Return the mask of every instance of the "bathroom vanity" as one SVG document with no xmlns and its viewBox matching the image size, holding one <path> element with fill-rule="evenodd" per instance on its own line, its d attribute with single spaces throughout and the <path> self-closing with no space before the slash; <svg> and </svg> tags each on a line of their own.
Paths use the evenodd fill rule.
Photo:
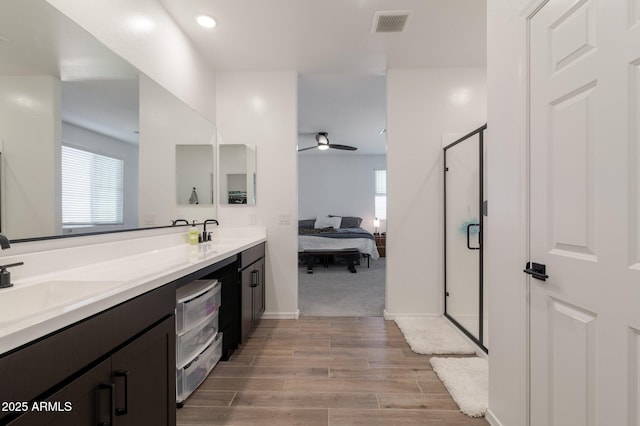
<svg viewBox="0 0 640 426">
<path fill-rule="evenodd" d="M 15 282 L 15 288 L 0 291 L 0 308 L 6 308 L 10 313 L 0 315 L 0 425 L 84 424 L 135 425 L 176 425 L 176 291 L 196 280 L 217 280 L 220 293 L 219 320 L 214 345 L 225 358 L 241 343 L 245 313 L 241 302 L 246 292 L 241 285 L 242 259 L 253 259 L 252 267 L 264 257 L 265 234 L 259 234 L 235 239 L 214 238 L 213 242 L 189 246 L 180 235 L 147 238 L 143 241 L 118 241 L 80 248 L 88 260 L 100 253 L 117 253 L 128 244 L 130 252 L 107 261 L 86 263 L 44 274 L 23 273 Z M 67 258 L 76 248 L 24 256 L 26 266 L 35 260 Z M 25 308 L 10 310 L 19 303 Z M 33 301 L 35 293 L 43 297 Z M 38 309 L 29 309 L 35 303 Z"/>
</svg>

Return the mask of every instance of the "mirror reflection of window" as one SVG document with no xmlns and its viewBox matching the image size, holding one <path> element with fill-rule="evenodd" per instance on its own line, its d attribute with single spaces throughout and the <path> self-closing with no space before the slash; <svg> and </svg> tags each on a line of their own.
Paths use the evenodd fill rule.
<svg viewBox="0 0 640 426">
<path fill-rule="evenodd" d="M 62 200 L 62 220 L 64 228 L 85 227 L 104 225 L 123 225 L 123 199 L 124 161 L 119 159 L 72 147 L 63 145 L 61 150 Z"/>
</svg>

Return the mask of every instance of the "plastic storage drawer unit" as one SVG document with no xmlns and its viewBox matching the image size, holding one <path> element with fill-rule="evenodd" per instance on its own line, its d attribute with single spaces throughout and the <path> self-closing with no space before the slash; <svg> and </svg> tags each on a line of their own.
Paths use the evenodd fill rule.
<svg viewBox="0 0 640 426">
<path fill-rule="evenodd" d="M 188 364 L 177 370 L 176 385 L 176 390 L 177 402 L 180 403 L 186 399 L 205 379 L 222 356 L 222 333 L 218 333 L 211 343 L 204 351 Z"/>
<path fill-rule="evenodd" d="M 195 325 L 203 321 L 204 318 L 208 317 L 219 308 L 221 299 L 220 291 L 221 287 L 220 283 L 216 280 L 197 280 L 178 288 L 176 294 L 177 298 L 176 315 L 176 330 L 178 334 L 190 329 Z"/>
<path fill-rule="evenodd" d="M 176 358 L 177 366 L 181 367 L 199 353 L 216 334 L 218 331 L 218 318 L 219 310 L 216 310 L 201 323 L 183 334 L 177 336 L 177 351 Z"/>
</svg>

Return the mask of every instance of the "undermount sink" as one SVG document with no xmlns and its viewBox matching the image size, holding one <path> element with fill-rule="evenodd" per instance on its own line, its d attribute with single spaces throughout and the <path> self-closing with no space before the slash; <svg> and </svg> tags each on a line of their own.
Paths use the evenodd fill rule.
<svg viewBox="0 0 640 426">
<path fill-rule="evenodd" d="M 106 290 L 117 287 L 118 282 L 110 281 L 50 281 L 47 282 L 23 286 L 19 286 L 0 290 L 0 326 L 46 311 L 57 308 L 68 311 L 91 302 L 93 297 L 103 294 Z"/>
</svg>

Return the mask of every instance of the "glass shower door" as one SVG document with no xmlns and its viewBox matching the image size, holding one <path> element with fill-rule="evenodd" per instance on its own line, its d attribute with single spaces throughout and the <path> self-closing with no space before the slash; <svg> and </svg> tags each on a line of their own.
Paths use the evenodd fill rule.
<svg viewBox="0 0 640 426">
<path fill-rule="evenodd" d="M 483 326 L 480 320 L 483 316 L 482 273 L 482 231 L 481 201 L 482 197 L 482 128 L 444 148 L 445 169 L 445 315 L 450 319 L 479 344 L 484 347 Z"/>
</svg>

